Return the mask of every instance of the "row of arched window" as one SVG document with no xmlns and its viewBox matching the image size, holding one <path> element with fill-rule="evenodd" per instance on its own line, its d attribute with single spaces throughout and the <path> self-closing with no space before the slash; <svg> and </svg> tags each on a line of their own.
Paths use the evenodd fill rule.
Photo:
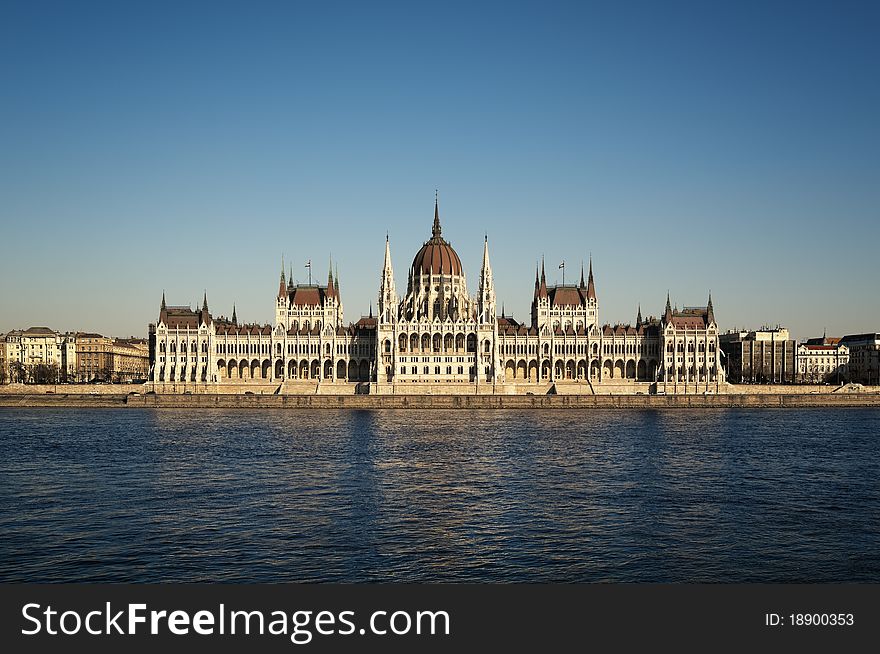
<svg viewBox="0 0 880 654">
<path fill-rule="evenodd" d="M 180 352 L 185 354 L 188 350 L 192 352 L 199 352 L 198 343 L 194 340 L 188 345 L 186 341 L 181 341 L 178 346 L 178 341 L 169 341 L 166 346 L 166 341 L 160 341 L 159 346 L 159 351 L 162 353 L 168 352 L 173 353 Z M 207 341 L 203 341 L 201 345 L 201 350 L 203 353 L 207 353 L 208 349 Z"/>
</svg>

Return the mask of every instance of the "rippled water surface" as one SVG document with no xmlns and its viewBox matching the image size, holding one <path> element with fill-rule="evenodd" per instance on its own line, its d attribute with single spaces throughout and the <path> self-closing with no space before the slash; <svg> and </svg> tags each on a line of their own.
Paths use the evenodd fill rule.
<svg viewBox="0 0 880 654">
<path fill-rule="evenodd" d="M 646 411 L 227 411 L 0 409 L 0 581 L 652 581 L 880 581 L 880 411 L 869 409 Z"/>
</svg>

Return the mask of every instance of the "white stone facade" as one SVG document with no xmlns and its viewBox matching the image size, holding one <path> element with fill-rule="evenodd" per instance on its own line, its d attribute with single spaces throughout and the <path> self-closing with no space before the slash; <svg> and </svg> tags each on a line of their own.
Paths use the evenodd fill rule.
<svg viewBox="0 0 880 654">
<path fill-rule="evenodd" d="M 285 278 L 283 263 L 275 306 L 275 325 L 239 324 L 234 311 L 232 319 L 212 318 L 205 297 L 202 310 L 166 306 L 164 296 L 157 325 L 151 327 L 152 381 L 165 384 L 218 384 L 249 381 L 284 382 L 358 383 L 368 392 L 422 392 L 429 385 L 460 388 L 462 393 L 494 392 L 509 385 L 566 383 L 590 385 L 608 383 L 657 382 L 656 392 L 715 391 L 723 380 L 718 335 L 711 298 L 706 306 L 673 311 L 668 300 L 663 318 L 642 320 L 640 310 L 635 325 L 601 326 L 591 261 L 587 282 L 582 271 L 579 284 L 548 287 L 543 267 L 536 275 L 530 327 L 498 313 L 487 237 L 484 241 L 482 262 L 476 295 L 470 296 L 464 269 L 453 247 L 443 238 L 436 201 L 432 234 L 417 253 L 408 271 L 406 293 L 401 297 L 397 294 L 389 240 L 387 236 L 376 313 L 345 326 L 338 276 L 329 271 L 327 284 L 296 284 Z"/>
<path fill-rule="evenodd" d="M 842 382 L 848 379 L 849 373 L 849 348 L 844 344 L 838 343 L 831 345 L 825 345 L 799 344 L 797 351 L 797 372 L 800 381 L 813 383 L 826 382 Z"/>
</svg>

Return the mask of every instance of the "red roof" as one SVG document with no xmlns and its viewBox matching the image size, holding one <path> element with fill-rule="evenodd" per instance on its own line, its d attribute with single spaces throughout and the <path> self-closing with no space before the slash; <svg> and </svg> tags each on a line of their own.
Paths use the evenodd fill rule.
<svg viewBox="0 0 880 654">
<path fill-rule="evenodd" d="M 586 295 L 584 290 L 574 286 L 557 286 L 549 289 L 550 301 L 553 306 L 580 306 L 586 304 Z"/>
<path fill-rule="evenodd" d="M 291 304 L 301 306 L 321 306 L 323 303 L 323 299 L 326 293 L 326 288 L 315 286 L 295 286 L 290 293 L 290 300 Z"/>
</svg>

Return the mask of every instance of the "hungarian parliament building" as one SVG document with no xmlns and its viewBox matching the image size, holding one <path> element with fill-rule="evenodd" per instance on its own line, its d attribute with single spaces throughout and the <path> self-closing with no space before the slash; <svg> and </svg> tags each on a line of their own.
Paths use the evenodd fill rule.
<svg viewBox="0 0 880 654">
<path fill-rule="evenodd" d="M 601 325 L 591 260 L 586 281 L 582 268 L 578 284 L 547 285 L 543 263 L 536 272 L 529 325 L 498 313 L 488 243 L 485 238 L 476 295 L 469 295 L 465 272 L 458 254 L 443 236 L 436 200 L 431 235 L 416 253 L 407 272 L 406 294 L 401 298 L 396 291 L 390 244 L 386 239 L 375 314 L 346 325 L 338 276 L 329 271 L 326 284 L 294 283 L 292 274 L 286 279 L 283 263 L 275 301 L 275 325 L 239 322 L 234 310 L 231 318 L 211 316 L 206 295 L 201 309 L 167 305 L 163 295 L 157 323 L 150 325 L 151 379 L 156 390 L 172 392 L 253 388 L 263 392 L 299 392 L 296 388 L 337 392 L 397 393 L 453 392 L 472 393 L 550 392 L 563 385 L 570 392 L 599 392 L 596 386 L 647 383 L 652 392 L 715 392 L 723 381 L 718 332 L 710 294 L 706 306 L 672 308 L 668 295 L 662 317 L 643 319 L 640 309 L 634 325 Z"/>
</svg>

